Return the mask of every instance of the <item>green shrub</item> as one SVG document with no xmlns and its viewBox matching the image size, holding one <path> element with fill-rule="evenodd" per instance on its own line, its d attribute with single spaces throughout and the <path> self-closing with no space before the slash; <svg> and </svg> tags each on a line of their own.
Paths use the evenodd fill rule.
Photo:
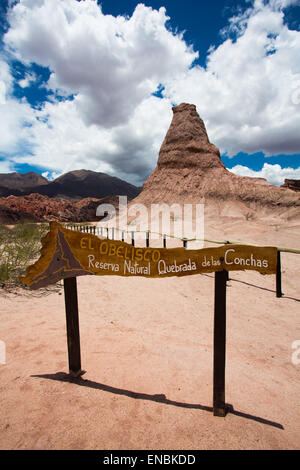
<svg viewBox="0 0 300 470">
<path fill-rule="evenodd" d="M 0 224 L 0 281 L 3 283 L 11 282 L 19 284 L 18 280 L 19 276 L 25 274 L 27 266 L 33 263 L 39 256 L 39 252 L 41 248 L 41 239 L 47 232 L 49 228 L 48 224 L 20 223 L 10 229 Z"/>
</svg>

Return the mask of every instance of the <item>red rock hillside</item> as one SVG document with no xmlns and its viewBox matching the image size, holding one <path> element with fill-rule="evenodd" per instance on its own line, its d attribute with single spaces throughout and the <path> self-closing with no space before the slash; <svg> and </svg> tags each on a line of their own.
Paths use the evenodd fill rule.
<svg viewBox="0 0 300 470">
<path fill-rule="evenodd" d="M 76 202 L 69 202 L 34 193 L 26 196 L 10 196 L 0 198 L 0 223 L 5 224 L 13 224 L 20 221 L 32 221 L 36 222 L 47 221 L 74 222 L 96 221 L 101 219 L 96 216 L 96 210 L 99 204 L 103 203 L 118 204 L 118 196 L 105 197 L 101 199 L 89 198 L 85 198 Z"/>
</svg>

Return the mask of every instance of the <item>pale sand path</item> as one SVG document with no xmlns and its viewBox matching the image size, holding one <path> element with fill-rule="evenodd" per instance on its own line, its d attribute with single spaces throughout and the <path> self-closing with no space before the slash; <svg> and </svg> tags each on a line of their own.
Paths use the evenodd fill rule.
<svg viewBox="0 0 300 470">
<path fill-rule="evenodd" d="M 37 292 L 18 295 L 1 293 L 0 339 L 5 341 L 7 350 L 6 365 L 0 365 L 0 449 L 300 449 L 299 366 L 291 363 L 292 343 L 300 337 L 299 324 L 300 306 L 299 255 L 282 254 L 283 291 L 287 296 L 278 300 L 275 295 L 275 276 L 263 276 L 253 272 L 233 273 L 228 284 L 226 402 L 232 404 L 238 414 L 228 414 L 225 419 L 214 417 L 211 411 L 212 402 L 213 275 L 198 275 L 182 278 L 156 279 L 109 277 L 81 277 L 78 282 L 82 367 L 87 371 L 80 381 L 51 380 L 65 378 L 68 370 L 63 290 L 44 295 Z M 228 238 L 299 248 L 299 225 L 284 229 L 264 228 L 250 222 L 234 230 L 232 222 L 224 231 Z M 220 239 L 220 229 L 216 226 L 205 234 Z"/>
</svg>

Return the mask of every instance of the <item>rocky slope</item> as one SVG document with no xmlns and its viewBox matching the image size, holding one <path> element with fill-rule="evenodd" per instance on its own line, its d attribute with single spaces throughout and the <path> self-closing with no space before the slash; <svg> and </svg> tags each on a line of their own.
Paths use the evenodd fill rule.
<svg viewBox="0 0 300 470">
<path fill-rule="evenodd" d="M 263 216 L 279 216 L 288 218 L 300 215 L 300 199 L 298 194 L 287 188 L 273 186 L 263 179 L 238 176 L 227 170 L 221 160 L 219 150 L 209 140 L 204 123 L 197 113 L 195 105 L 183 103 L 173 108 L 173 119 L 160 149 L 157 166 L 144 184 L 142 191 L 133 203 L 142 203 L 148 206 L 154 203 L 198 203 L 205 202 L 206 213 L 215 216 L 236 216 L 240 217 Z"/>
<path fill-rule="evenodd" d="M 21 221 L 48 221 L 77 222 L 96 221 L 101 219 L 96 216 L 96 209 L 100 203 L 110 203 L 118 206 L 118 195 L 126 195 L 129 200 L 137 196 L 141 189 L 118 178 L 112 177 L 103 173 L 85 170 L 77 170 L 64 174 L 51 182 L 34 172 L 23 174 L 14 173 L 8 174 L 0 174 L 0 223 L 11 224 Z"/>
<path fill-rule="evenodd" d="M 85 198 L 75 202 L 70 202 L 49 197 L 39 194 L 34 193 L 26 196 L 9 196 L 5 198 L 0 198 L 0 223 L 5 224 L 13 224 L 22 221 L 42 222 L 47 221 L 74 222 L 99 221 L 102 218 L 96 217 L 96 210 L 99 205 L 103 203 L 108 203 L 118 206 L 118 197 L 113 196 L 100 199 L 92 198 Z"/>
<path fill-rule="evenodd" d="M 292 189 L 290 190 L 296 191 L 300 191 L 300 180 L 292 179 L 285 179 L 283 184 L 282 187 Z"/>
</svg>

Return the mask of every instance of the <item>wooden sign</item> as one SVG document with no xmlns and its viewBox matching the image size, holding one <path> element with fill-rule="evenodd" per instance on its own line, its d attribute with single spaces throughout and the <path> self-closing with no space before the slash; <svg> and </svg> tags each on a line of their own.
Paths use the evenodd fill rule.
<svg viewBox="0 0 300 470">
<path fill-rule="evenodd" d="M 183 276 L 195 274 L 226 271 L 249 270 L 254 270 L 264 274 L 275 274 L 277 263 L 277 249 L 273 247 L 260 247 L 244 245 L 225 245 L 215 248 L 208 248 L 197 250 L 187 250 L 183 248 L 168 249 L 164 248 L 144 248 L 136 247 L 121 241 L 100 238 L 94 235 L 66 229 L 61 225 L 53 221 L 50 225 L 50 230 L 42 242 L 41 256 L 37 262 L 28 268 L 25 276 L 20 278 L 21 282 L 33 289 L 39 288 L 56 282 L 60 280 L 85 275 L 100 275 L 141 276 L 151 278 L 162 278 L 172 276 Z"/>
<path fill-rule="evenodd" d="M 280 268 L 280 252 L 274 247 L 261 247 L 232 244 L 219 247 L 196 250 L 187 250 L 183 248 L 168 249 L 164 248 L 149 248 L 149 237 L 146 248 L 141 248 L 119 241 L 100 238 L 96 236 L 66 229 L 60 224 L 52 222 L 48 233 L 42 241 L 41 255 L 38 261 L 27 269 L 26 275 L 19 280 L 34 290 L 64 278 L 64 284 L 69 364 L 69 371 L 71 375 L 77 377 L 82 374 L 81 365 L 78 307 L 76 276 L 84 275 L 103 275 L 140 276 L 152 278 L 162 278 L 170 276 L 181 276 L 204 273 L 215 272 L 214 338 L 213 383 L 213 412 L 215 416 L 225 416 L 228 410 L 225 400 L 225 363 L 226 341 L 226 282 L 228 278 L 228 271 L 245 270 L 254 270 L 264 274 L 275 274 Z"/>
</svg>

